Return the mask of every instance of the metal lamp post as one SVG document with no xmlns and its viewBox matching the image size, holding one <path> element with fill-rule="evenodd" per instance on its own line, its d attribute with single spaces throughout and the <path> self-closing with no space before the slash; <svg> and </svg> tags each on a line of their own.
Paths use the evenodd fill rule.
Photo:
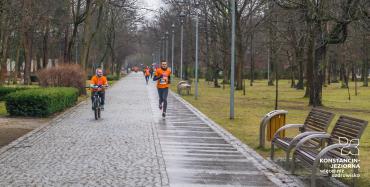
<svg viewBox="0 0 370 187">
<path fill-rule="evenodd" d="M 175 24 L 172 24 L 171 29 L 172 27 L 172 40 L 171 44 L 172 42 L 171 55 L 171 74 L 172 76 L 170 77 L 173 77 L 174 67 L 174 44 L 175 28 Z"/>
<path fill-rule="evenodd" d="M 196 12 L 196 42 L 195 59 L 195 100 L 199 99 L 198 98 L 198 75 L 199 57 L 199 17 L 198 12 L 199 2 L 198 0 L 194 0 L 195 4 Z"/>
<path fill-rule="evenodd" d="M 181 11 L 180 15 L 181 31 L 181 37 L 180 52 L 180 78 L 182 81 L 183 77 L 183 26 L 185 14 Z"/>
<path fill-rule="evenodd" d="M 230 119 L 234 119 L 235 116 L 234 111 L 234 83 L 235 65 L 235 28 L 236 24 L 235 15 L 235 0 L 231 0 L 231 4 L 232 22 L 232 27 L 231 46 L 231 65 L 230 90 Z"/>
</svg>

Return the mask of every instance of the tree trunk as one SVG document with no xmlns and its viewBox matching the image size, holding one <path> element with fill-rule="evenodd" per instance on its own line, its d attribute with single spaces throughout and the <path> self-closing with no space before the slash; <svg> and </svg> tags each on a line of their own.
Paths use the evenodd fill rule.
<svg viewBox="0 0 370 187">
<path fill-rule="evenodd" d="M 288 60 L 289 64 L 290 68 L 289 66 L 291 81 L 291 88 L 295 88 L 296 86 L 295 79 L 294 64 L 293 64 L 296 60 L 291 59 L 293 58 L 292 55 L 291 56 L 288 50 L 287 52 Z"/>
<path fill-rule="evenodd" d="M 25 62 L 24 71 L 24 83 L 25 85 L 29 85 L 31 82 L 30 78 L 31 70 L 32 51 L 32 36 L 33 38 L 31 31 L 25 31 L 23 34 L 23 39 L 24 57 Z"/>
<path fill-rule="evenodd" d="M 279 94 L 278 85 L 278 80 L 279 82 L 278 77 L 276 77 L 276 83 L 275 87 L 276 85 L 275 90 L 275 110 L 278 110 L 278 96 L 279 98 L 278 92 Z M 275 77 L 277 74 L 277 70 L 274 72 L 276 72 Z"/>
<path fill-rule="evenodd" d="M 212 74 L 215 72 L 212 72 L 212 70 L 209 59 L 210 58 L 209 51 L 209 46 L 210 38 L 208 20 L 208 14 L 207 5 L 205 5 L 204 8 L 205 30 L 205 46 L 206 44 L 205 53 L 206 53 L 205 56 L 206 71 L 205 80 L 207 81 L 211 81 L 212 79 Z"/>
<path fill-rule="evenodd" d="M 17 47 L 17 48 L 15 60 L 15 63 L 13 75 L 13 84 L 17 84 L 17 79 L 19 76 L 18 77 L 19 72 L 20 60 L 20 53 L 22 45 L 22 42 L 20 37 Z"/>
<path fill-rule="evenodd" d="M 250 41 L 250 86 L 253 86 L 254 80 L 254 72 L 255 74 L 254 69 L 255 69 L 254 66 L 254 44 L 253 46 L 254 34 L 252 30 Z M 244 86 L 245 88 L 245 85 Z"/>
<path fill-rule="evenodd" d="M 363 85 L 364 87 L 368 87 L 368 83 L 369 67 L 369 41 L 366 40 L 366 34 L 363 34 L 363 48 L 362 46 L 363 54 Z"/>
<path fill-rule="evenodd" d="M 36 54 L 36 66 L 37 68 L 35 69 L 40 70 L 42 69 L 42 58 L 40 53 L 42 52 L 38 50 Z"/>
<path fill-rule="evenodd" d="M 236 79 L 236 90 L 242 90 L 243 88 L 243 76 L 244 68 L 243 64 L 244 60 L 244 48 L 242 40 L 242 35 L 241 31 L 240 24 L 237 24 L 236 34 L 237 38 L 236 43 L 237 50 L 236 59 L 236 67 L 235 71 Z"/>
<path fill-rule="evenodd" d="M 330 55 L 329 55 L 327 56 L 328 60 L 327 63 L 328 61 L 328 65 L 327 69 L 328 67 L 327 74 L 328 72 L 327 78 L 327 82 L 329 86 L 331 84 L 332 70 L 333 69 L 332 66 Z"/>
<path fill-rule="evenodd" d="M 344 64 L 343 62 L 340 66 L 340 76 L 341 84 L 341 88 L 347 88 L 347 81 L 346 83 L 347 78 L 346 75 L 347 77 L 346 69 Z"/>
<path fill-rule="evenodd" d="M 80 15 L 81 4 L 81 0 L 78 0 L 77 2 L 77 6 L 75 8 L 76 8 L 76 12 L 74 16 L 74 20 L 73 27 L 72 35 L 68 44 L 67 54 L 69 63 L 70 62 L 72 62 L 73 50 L 73 45 L 76 41 L 76 38 L 78 33 L 78 29 L 79 21 L 78 19 Z M 77 55 L 75 60 L 77 61 Z M 73 8 L 75 7 L 71 7 Z"/>
<path fill-rule="evenodd" d="M 351 81 L 354 82 L 356 78 L 356 70 L 355 65 L 352 61 L 351 65 L 352 63 L 351 70 Z"/>
<path fill-rule="evenodd" d="M 47 67 L 48 63 L 49 56 L 48 55 L 48 48 L 49 32 L 49 25 L 47 25 L 45 31 L 43 38 L 43 58 L 42 67 L 45 68 Z"/>
<path fill-rule="evenodd" d="M 68 44 L 69 30 L 69 26 L 66 26 L 64 33 L 63 51 L 63 59 L 64 63 L 68 63 L 66 62 L 71 63 L 69 62 L 68 53 Z"/>
<path fill-rule="evenodd" d="M 9 39 L 9 36 L 6 31 L 5 33 L 4 31 L 3 36 L 3 40 L 1 50 L 2 48 L 2 53 L 0 57 L 1 70 L 0 77 L 0 84 L 1 86 L 4 82 L 7 74 L 7 67 L 8 51 L 9 47 L 8 43 Z"/>
<path fill-rule="evenodd" d="M 314 46 L 314 34 L 311 30 L 313 29 L 309 29 L 308 33 L 307 44 L 307 59 L 306 76 L 307 76 L 306 89 L 304 97 L 309 97 L 310 95 L 311 86 L 313 81 L 313 66 Z"/>
<path fill-rule="evenodd" d="M 334 83 L 338 83 L 338 68 L 337 59 L 334 59 L 332 62 L 332 81 L 330 82 Z"/>
<path fill-rule="evenodd" d="M 215 88 L 219 88 L 220 87 L 218 81 L 218 76 L 219 72 L 218 68 L 216 68 L 212 71 L 214 72 L 213 78 L 214 86 Z"/>
<path fill-rule="evenodd" d="M 277 17 L 274 11 L 274 3 L 269 2 L 268 4 L 269 12 L 270 10 L 269 20 L 271 25 L 268 28 L 268 34 L 269 46 L 268 44 L 270 54 L 268 55 L 270 66 L 269 64 L 270 70 L 270 72 L 276 72 L 273 70 L 278 67 L 275 67 L 276 61 L 276 37 L 276 31 L 273 27 L 273 25 L 276 25 L 277 21 Z M 274 77 L 273 73 L 270 74 L 272 75 L 268 77 L 270 78 L 268 81 L 268 86 L 273 86 L 274 84 Z"/>
<path fill-rule="evenodd" d="M 303 57 L 304 51 L 303 49 L 298 49 L 300 50 L 296 51 L 295 56 L 296 54 L 296 59 L 298 66 L 298 83 L 296 85 L 296 89 L 303 90 L 304 88 L 304 64 L 303 66 L 304 61 Z"/>
<path fill-rule="evenodd" d="M 92 9 L 93 11 L 92 4 L 92 0 L 86 0 L 86 16 L 84 26 L 84 32 L 82 42 L 82 50 L 80 58 L 80 62 L 83 69 L 85 70 L 87 69 L 87 65 L 89 48 L 91 41 L 91 23 Z"/>
<path fill-rule="evenodd" d="M 321 27 L 321 24 L 318 20 L 318 22 L 314 24 L 313 37 L 315 40 L 315 49 L 314 53 L 313 70 L 313 77 L 312 81 L 310 85 L 310 94 L 309 105 L 311 105 L 315 107 L 320 106 L 322 106 L 322 96 L 323 74 L 323 69 L 321 68 L 321 64 L 323 63 L 326 53 L 326 44 L 323 44 L 322 37 L 323 31 Z"/>
<path fill-rule="evenodd" d="M 227 52 L 228 46 L 227 47 L 228 43 L 229 42 L 225 42 L 224 40 L 223 45 L 223 52 L 224 50 L 223 55 L 223 83 L 225 84 L 229 82 L 229 76 L 230 64 L 228 56 L 229 58 L 229 56 Z"/>
</svg>

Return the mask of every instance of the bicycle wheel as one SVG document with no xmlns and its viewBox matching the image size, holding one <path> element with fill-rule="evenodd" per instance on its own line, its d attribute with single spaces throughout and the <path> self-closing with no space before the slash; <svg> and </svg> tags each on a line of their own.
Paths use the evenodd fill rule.
<svg viewBox="0 0 370 187">
<path fill-rule="evenodd" d="M 96 120 L 100 119 L 99 118 L 98 114 L 98 110 L 97 107 L 94 111 L 94 115 Z"/>
<path fill-rule="evenodd" d="M 101 109 L 100 108 L 96 109 L 98 110 L 98 118 L 101 118 Z"/>
<path fill-rule="evenodd" d="M 99 102 L 98 104 L 97 99 L 95 99 L 94 102 L 94 115 L 96 120 L 100 119 L 99 118 L 99 111 L 98 113 L 99 109 Z"/>
</svg>

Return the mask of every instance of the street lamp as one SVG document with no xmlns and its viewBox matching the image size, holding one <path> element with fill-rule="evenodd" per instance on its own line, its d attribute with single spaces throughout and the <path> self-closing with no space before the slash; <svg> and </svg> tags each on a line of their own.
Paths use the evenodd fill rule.
<svg viewBox="0 0 370 187">
<path fill-rule="evenodd" d="M 232 22 L 232 27 L 231 46 L 231 65 L 230 90 L 230 119 L 234 119 L 235 116 L 234 111 L 234 83 L 235 65 L 235 27 L 236 23 L 235 16 L 235 0 L 231 0 L 231 4 Z"/>
<path fill-rule="evenodd" d="M 173 77 L 174 67 L 174 44 L 175 28 L 175 24 L 172 24 L 171 29 L 172 27 L 172 42 L 171 57 L 171 74 L 172 76 L 170 77 Z"/>
<path fill-rule="evenodd" d="M 196 10 L 196 43 L 195 60 L 195 100 L 197 100 L 198 96 L 198 75 L 199 57 L 199 16 L 198 14 L 199 2 L 198 0 L 194 0 Z"/>
<path fill-rule="evenodd" d="M 165 35 L 166 45 L 165 43 L 166 47 L 166 54 L 165 59 L 167 63 L 169 59 L 168 58 L 168 39 L 169 33 L 170 32 L 166 31 Z"/>
<path fill-rule="evenodd" d="M 180 15 L 181 31 L 181 37 L 180 52 L 180 78 L 182 81 L 183 77 L 183 26 L 185 14 L 184 15 L 183 11 L 181 11 L 179 17 Z"/>
</svg>

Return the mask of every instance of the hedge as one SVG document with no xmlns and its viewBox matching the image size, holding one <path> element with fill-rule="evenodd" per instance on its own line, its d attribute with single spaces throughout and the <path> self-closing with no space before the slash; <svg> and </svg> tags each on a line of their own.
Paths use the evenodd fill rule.
<svg viewBox="0 0 370 187">
<path fill-rule="evenodd" d="M 108 74 L 110 75 L 106 75 L 107 80 L 110 81 L 116 81 L 120 79 L 120 77 L 116 75 Z M 87 78 L 87 80 L 91 80 L 92 76 L 95 76 L 93 75 L 88 75 Z"/>
<path fill-rule="evenodd" d="M 61 87 L 57 88 L 48 88 L 32 89 L 14 92 L 9 94 L 5 97 L 6 104 L 6 108 L 9 114 L 13 116 L 24 116 L 41 117 L 45 117 L 50 115 L 56 112 L 61 111 L 65 109 L 74 105 L 77 101 L 79 93 L 76 88 L 70 88 Z"/>
<path fill-rule="evenodd" d="M 0 87 L 0 101 L 3 101 L 6 95 L 7 95 L 14 92 L 23 90 L 30 89 L 27 87 Z"/>
<path fill-rule="evenodd" d="M 115 75 L 108 75 L 106 76 L 108 81 L 116 81 L 120 79 L 120 77 Z"/>
</svg>

